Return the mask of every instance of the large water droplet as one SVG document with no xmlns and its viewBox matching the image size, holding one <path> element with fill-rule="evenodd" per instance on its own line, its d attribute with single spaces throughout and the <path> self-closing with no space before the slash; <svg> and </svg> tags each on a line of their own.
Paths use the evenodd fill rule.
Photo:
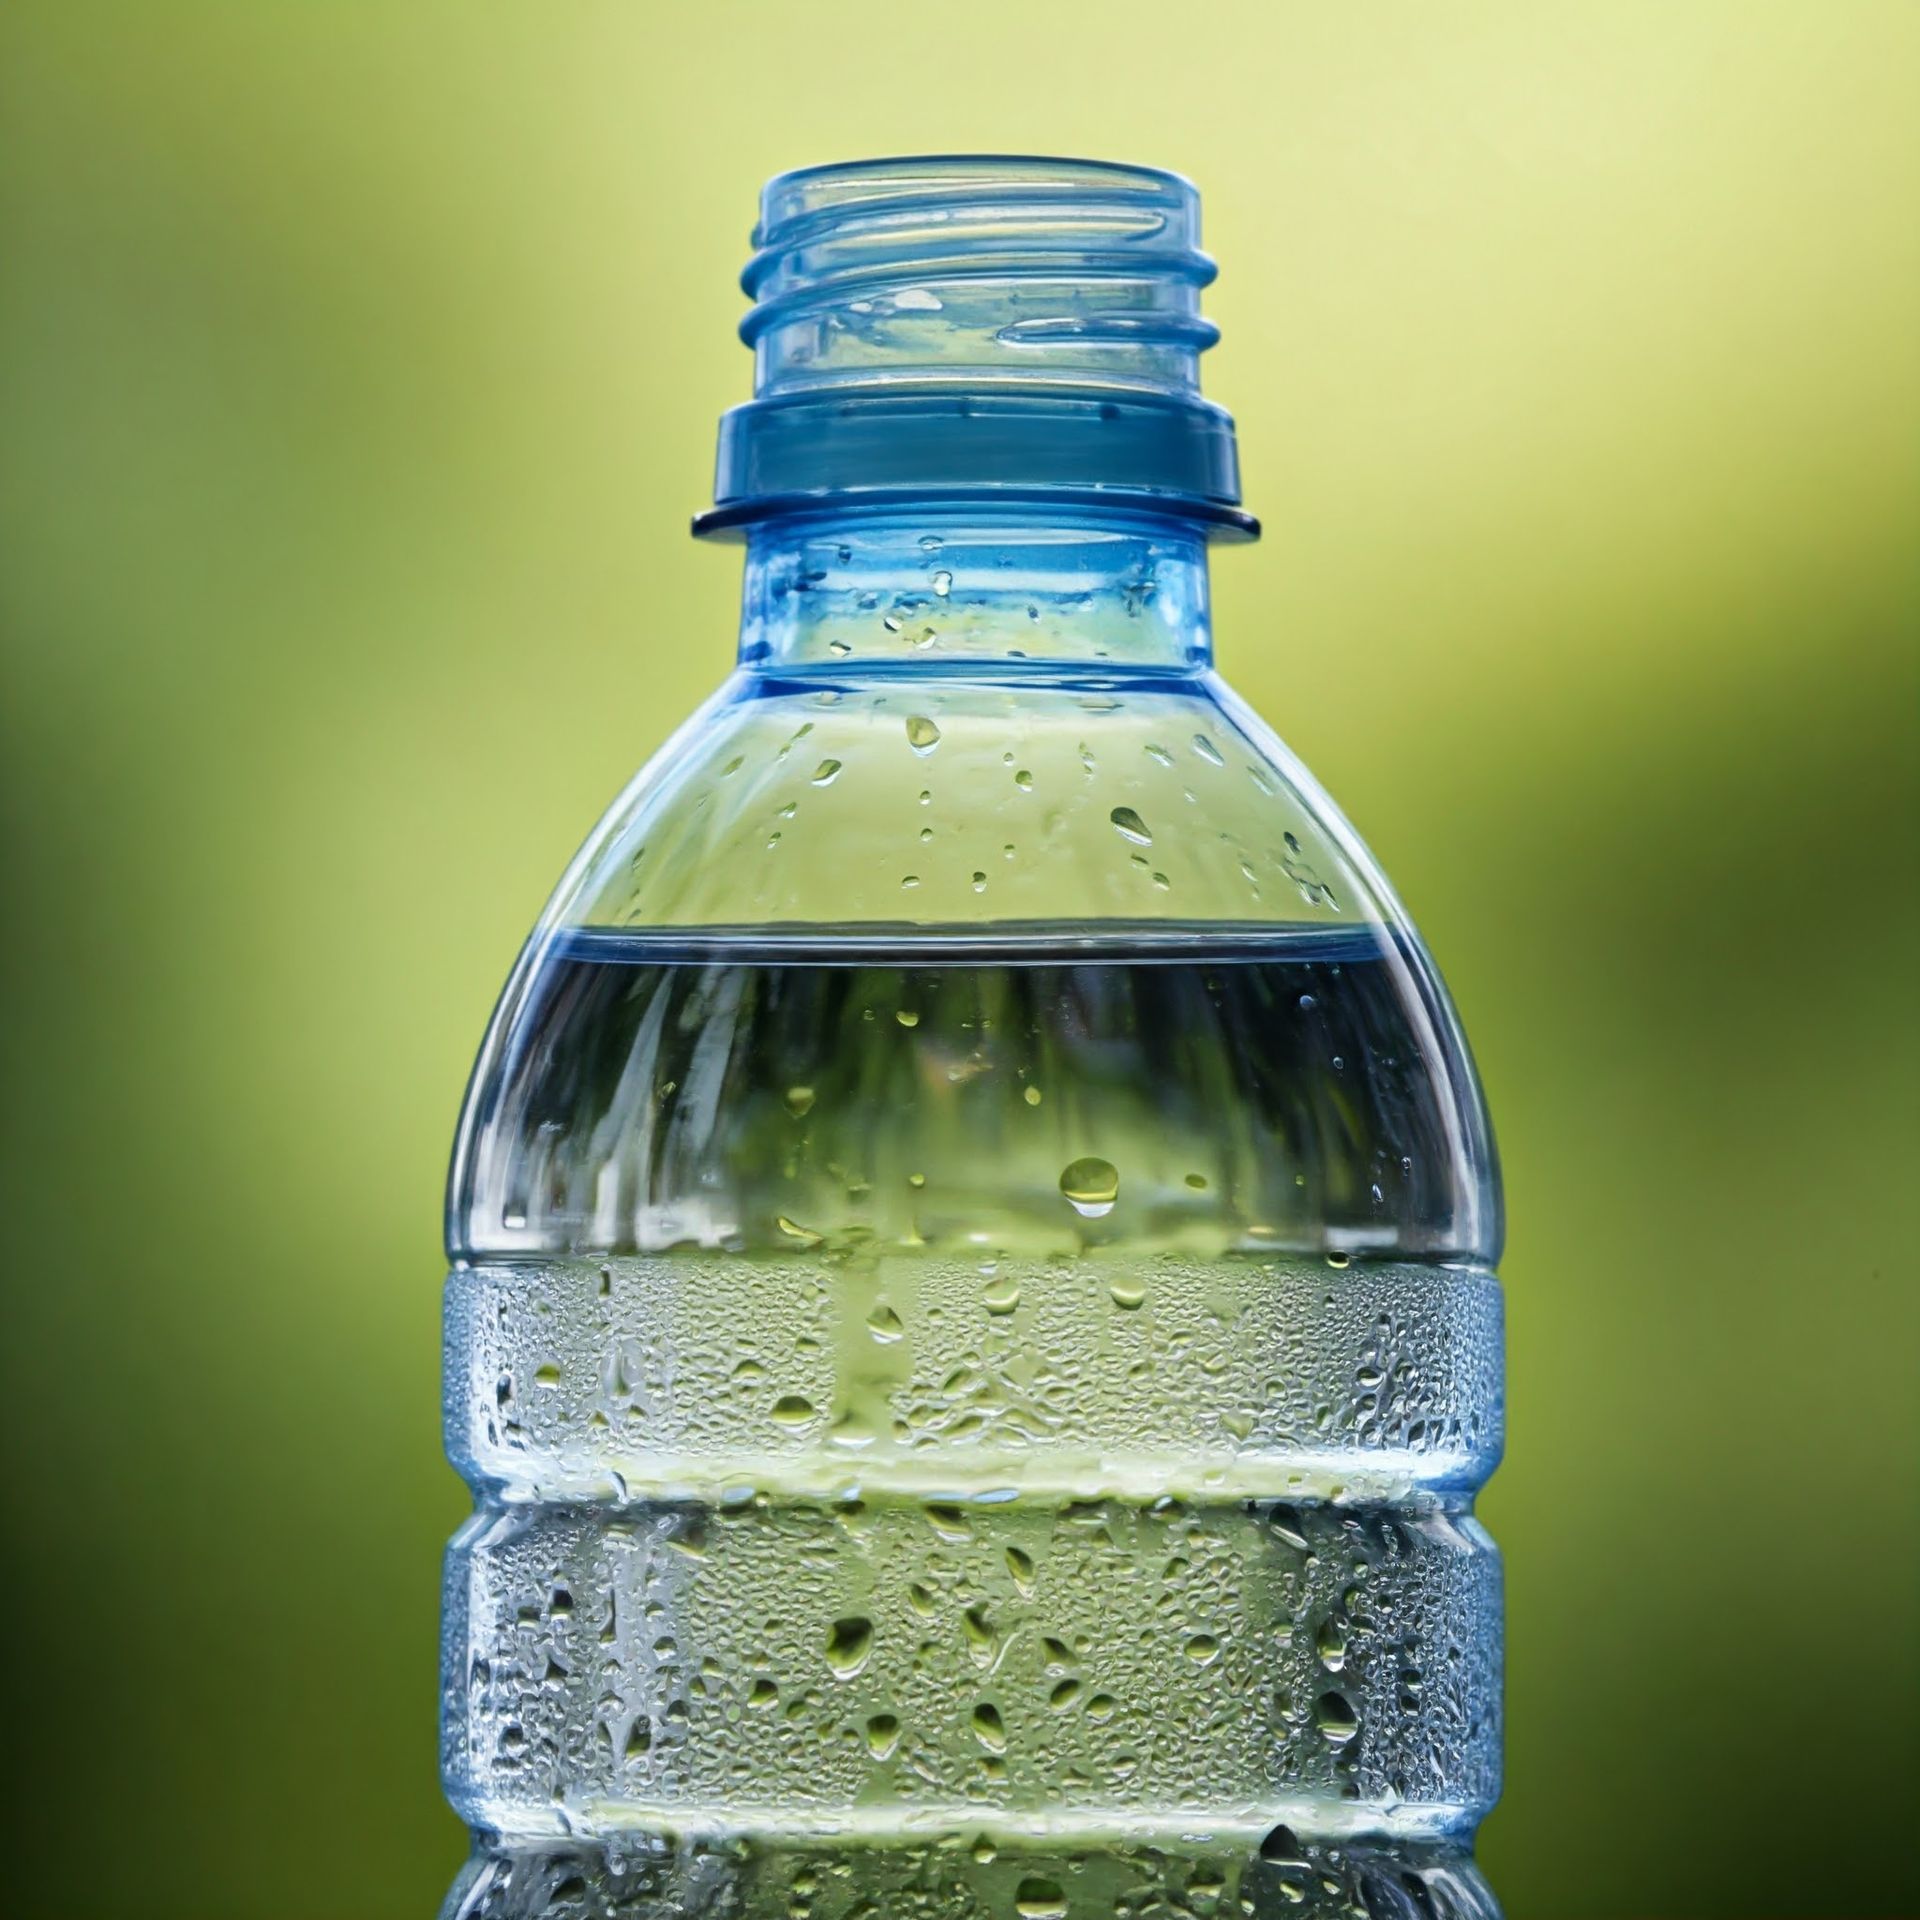
<svg viewBox="0 0 1920 1920">
<path fill-rule="evenodd" d="M 1027 1876 L 1018 1883 L 1014 1909 L 1025 1920 L 1060 1920 L 1068 1913 L 1068 1902 L 1058 1882 L 1041 1876 Z"/>
<path fill-rule="evenodd" d="M 977 1604 L 965 1610 L 962 1617 L 962 1631 L 971 1657 L 977 1665 L 985 1669 L 993 1665 L 999 1653 L 1001 1641 L 985 1606 Z"/>
<path fill-rule="evenodd" d="M 1345 1665 L 1348 1646 L 1348 1638 L 1345 1623 L 1336 1615 L 1326 1620 L 1317 1631 L 1315 1642 L 1317 1654 L 1322 1664 L 1329 1672 L 1339 1673 Z"/>
<path fill-rule="evenodd" d="M 1274 1865 L 1305 1865 L 1304 1859 L 1298 1839 L 1288 1826 L 1280 1824 L 1275 1826 L 1263 1837 L 1258 1850 L 1261 1859 Z"/>
<path fill-rule="evenodd" d="M 1358 1732 L 1358 1717 L 1350 1703 L 1338 1691 L 1328 1690 L 1315 1703 L 1314 1724 L 1330 1746 L 1337 1748 L 1347 1746 Z"/>
<path fill-rule="evenodd" d="M 990 1753 L 997 1755 L 1006 1752 L 1007 1736 L 1002 1718 L 997 1708 L 991 1702 L 982 1702 L 975 1708 L 971 1718 L 972 1729 L 979 1744 Z"/>
<path fill-rule="evenodd" d="M 784 1426 L 797 1427 L 805 1424 L 815 1416 L 815 1410 L 811 1401 L 799 1393 L 788 1393 L 776 1399 L 770 1411 L 773 1419 Z"/>
<path fill-rule="evenodd" d="M 1118 805 L 1110 811 L 1110 820 L 1123 837 L 1134 844 L 1147 845 L 1152 844 L 1152 835 L 1139 815 L 1133 808 Z"/>
<path fill-rule="evenodd" d="M 901 1729 L 899 1720 L 892 1714 L 881 1713 L 873 1716 L 866 1722 L 866 1739 L 869 1750 L 875 1759 L 884 1760 L 891 1755 L 899 1741 Z"/>
<path fill-rule="evenodd" d="M 882 1303 L 875 1306 L 866 1318 L 865 1324 L 874 1339 L 884 1344 L 895 1342 L 904 1336 L 904 1327 L 897 1313 L 888 1305 Z"/>
<path fill-rule="evenodd" d="M 865 1666 L 872 1650 L 872 1624 L 866 1617 L 855 1616 L 835 1620 L 829 1635 L 825 1651 L 828 1664 L 836 1676 L 843 1679 L 853 1677 Z"/>
<path fill-rule="evenodd" d="M 1100 1217 L 1110 1212 L 1116 1202 L 1119 1188 L 1119 1173 L 1110 1162 L 1093 1155 L 1074 1160 L 1062 1172 L 1058 1183 L 1061 1193 L 1078 1212 L 1087 1217 Z"/>
<path fill-rule="evenodd" d="M 921 714 L 906 718 L 905 729 L 910 747 L 919 755 L 929 754 L 937 745 L 941 737 L 940 728 L 929 718 Z"/>
<path fill-rule="evenodd" d="M 820 786 L 830 785 L 842 768 L 842 762 L 836 759 L 828 758 L 821 761 L 811 778 L 811 783 Z"/>
<path fill-rule="evenodd" d="M 1218 749 L 1206 735 L 1197 733 L 1192 738 L 1191 743 L 1193 750 L 1204 760 L 1217 767 L 1224 767 L 1224 759 Z"/>
</svg>

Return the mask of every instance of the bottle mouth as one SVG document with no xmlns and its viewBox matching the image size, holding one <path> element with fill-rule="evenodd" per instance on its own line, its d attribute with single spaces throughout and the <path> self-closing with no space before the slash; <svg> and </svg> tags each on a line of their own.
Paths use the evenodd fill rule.
<svg viewBox="0 0 1920 1920">
<path fill-rule="evenodd" d="M 813 167 L 779 175 L 767 184 L 742 286 L 754 301 L 739 330 L 755 353 L 755 398 L 722 418 L 714 509 L 696 520 L 696 532 L 718 532 L 784 512 L 908 494 L 1098 496 L 1103 505 L 1185 515 L 1224 533 L 1256 530 L 1240 503 L 1232 419 L 1199 394 L 1198 357 L 1218 336 L 1198 304 L 1216 269 L 1199 245 L 1199 195 L 1188 181 L 1157 168 L 1028 156 L 926 156 Z"/>
</svg>

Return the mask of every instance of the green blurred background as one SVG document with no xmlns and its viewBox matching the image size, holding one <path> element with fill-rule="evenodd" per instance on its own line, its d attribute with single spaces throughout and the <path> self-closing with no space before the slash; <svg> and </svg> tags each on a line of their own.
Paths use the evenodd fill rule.
<svg viewBox="0 0 1920 1920">
<path fill-rule="evenodd" d="M 1201 183 L 1220 280 L 1208 388 L 1235 410 L 1264 543 L 1216 565 L 1223 666 L 1333 788 L 1396 878 L 1453 984 L 1488 1080 L 1511 1183 L 1511 1445 L 1483 1509 L 1509 1555 L 1510 1781 L 1484 1854 L 1515 1916 L 1888 1914 L 1914 1911 L 1920 1463 L 1914 1306 L 1920 526 L 1920 8 L 1912 4 L 1106 4 L 15 5 L 0 13 L 0 605 L 4 618 L 6 1380 L 14 1841 L 5 1905 L 22 1916 L 416 1916 L 431 1912 L 463 1847 L 433 1778 L 438 1551 L 465 1503 L 437 1448 L 438 1186 L 464 1072 L 516 944 L 596 810 L 729 662 L 738 554 L 684 537 L 709 481 L 714 415 L 748 390 L 735 279 L 761 178 L 816 159 L 947 148 L 1085 152 L 1173 165 Z"/>
</svg>

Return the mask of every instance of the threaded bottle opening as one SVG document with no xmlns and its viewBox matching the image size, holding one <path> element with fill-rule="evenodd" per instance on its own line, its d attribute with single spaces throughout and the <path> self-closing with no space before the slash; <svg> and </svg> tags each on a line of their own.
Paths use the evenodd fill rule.
<svg viewBox="0 0 1920 1920">
<path fill-rule="evenodd" d="M 1198 355 L 1218 337 L 1198 301 L 1216 269 L 1199 247 L 1199 196 L 1188 182 L 1161 170 L 1091 161 L 1012 156 L 932 156 L 810 168 L 778 176 L 766 186 L 743 287 L 755 300 L 740 329 L 756 356 L 755 399 L 722 419 L 715 508 L 696 524 L 706 532 L 845 496 L 974 493 L 1101 494 L 1109 505 L 1139 504 L 1244 532 L 1231 418 L 1199 396 Z"/>
</svg>

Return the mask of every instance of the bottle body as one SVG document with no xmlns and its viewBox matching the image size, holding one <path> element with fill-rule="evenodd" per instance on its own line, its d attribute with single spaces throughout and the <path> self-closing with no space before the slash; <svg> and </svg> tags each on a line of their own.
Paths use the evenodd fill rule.
<svg viewBox="0 0 1920 1920">
<path fill-rule="evenodd" d="M 622 798 L 569 874 L 505 993 L 471 1087 L 450 1187 L 446 1397 L 448 1449 L 478 1498 L 447 1559 L 442 1758 L 450 1798 L 487 1844 L 455 1899 L 459 1912 L 859 1910 L 1107 1912 L 1215 1890 L 1254 1911 L 1491 1914 L 1469 1841 L 1499 1787 L 1499 1561 L 1470 1508 L 1501 1447 L 1499 1185 L 1479 1090 L 1443 989 L 1376 869 L 1317 787 L 1211 673 L 1202 536 L 1171 518 L 927 510 L 823 513 L 754 536 L 739 674 Z"/>
</svg>

